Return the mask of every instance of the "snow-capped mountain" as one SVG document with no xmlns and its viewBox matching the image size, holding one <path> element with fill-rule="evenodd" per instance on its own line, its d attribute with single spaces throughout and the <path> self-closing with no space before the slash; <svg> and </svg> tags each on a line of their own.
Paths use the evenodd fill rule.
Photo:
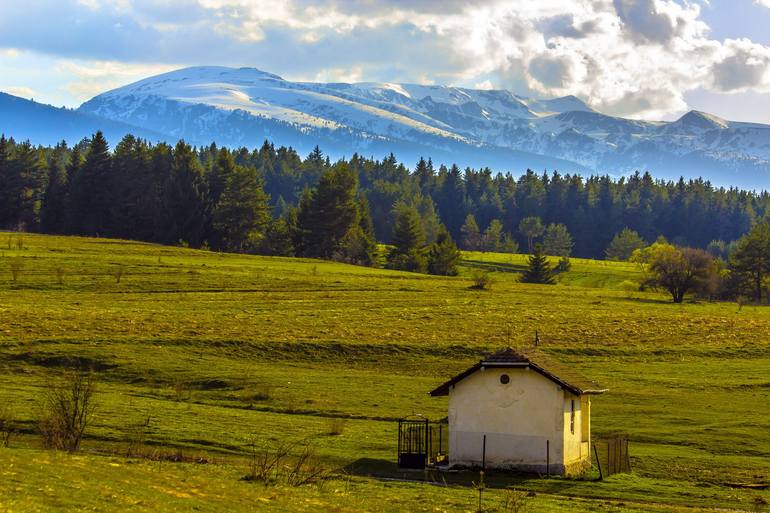
<svg viewBox="0 0 770 513">
<path fill-rule="evenodd" d="M 563 172 L 595 172 L 619 175 L 638 170 L 649 170 L 657 177 L 702 176 L 718 184 L 770 189 L 770 125 L 728 121 L 694 110 L 672 122 L 647 122 L 602 115 L 574 96 L 546 100 L 522 97 L 505 90 L 480 90 L 441 86 L 383 83 L 320 83 L 292 82 L 254 68 L 194 67 L 155 76 L 100 95 L 83 104 L 78 111 L 196 143 L 257 146 L 266 138 L 305 152 L 317 144 L 332 156 L 359 154 L 381 156 L 392 151 L 401 160 L 410 164 L 421 155 L 437 161 L 477 167 L 487 165 L 498 171 L 557 169 Z"/>
</svg>

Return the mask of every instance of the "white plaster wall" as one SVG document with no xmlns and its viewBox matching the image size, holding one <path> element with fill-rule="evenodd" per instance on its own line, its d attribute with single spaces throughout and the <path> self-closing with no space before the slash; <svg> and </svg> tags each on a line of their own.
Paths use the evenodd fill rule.
<svg viewBox="0 0 770 513">
<path fill-rule="evenodd" d="M 559 386 L 535 371 L 523 368 L 501 368 L 487 367 L 460 381 L 449 393 L 449 456 L 451 465 L 481 465 L 483 436 L 487 434 L 486 461 L 488 467 L 508 467 L 545 472 L 547 455 L 546 448 L 549 440 L 551 470 L 557 474 L 564 460 L 564 393 Z M 510 376 L 509 384 L 500 384 L 500 376 L 505 373 Z"/>
</svg>

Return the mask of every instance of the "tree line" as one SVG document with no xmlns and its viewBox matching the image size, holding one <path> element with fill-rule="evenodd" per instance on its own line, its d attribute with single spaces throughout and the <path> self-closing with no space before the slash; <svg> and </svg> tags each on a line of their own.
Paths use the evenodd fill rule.
<svg viewBox="0 0 770 513">
<path fill-rule="evenodd" d="M 480 169 L 436 166 L 422 158 L 411 171 L 391 154 L 381 160 L 357 155 L 333 163 L 317 148 L 304 158 L 291 148 L 265 143 L 258 149 L 226 149 L 213 145 L 195 148 L 181 141 L 172 146 L 127 136 L 111 151 L 100 132 L 70 148 L 63 142 L 53 147 L 41 147 L 0 137 L 0 227 L 54 233 L 108 236 L 226 250 L 332 258 L 365 264 L 371 261 L 375 242 L 393 244 L 410 225 L 416 238 L 389 260 L 419 269 L 427 268 L 427 255 L 439 245 L 455 240 L 462 249 L 485 251 L 533 252 L 538 243 L 546 254 L 595 258 L 627 258 L 636 247 L 654 242 L 660 235 L 678 246 L 707 248 L 726 255 L 734 242 L 770 212 L 769 194 L 715 187 L 703 180 L 661 181 L 644 172 L 621 178 L 527 171 L 519 177 Z"/>
</svg>

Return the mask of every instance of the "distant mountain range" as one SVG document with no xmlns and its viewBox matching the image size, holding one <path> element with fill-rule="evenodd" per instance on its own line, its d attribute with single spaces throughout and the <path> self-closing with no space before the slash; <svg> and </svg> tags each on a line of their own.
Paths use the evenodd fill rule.
<svg viewBox="0 0 770 513">
<path fill-rule="evenodd" d="M 623 174 L 648 169 L 657 178 L 704 177 L 715 184 L 770 189 L 770 125 L 727 121 L 706 113 L 691 111 L 674 122 L 647 122 L 602 115 L 574 96 L 545 100 L 522 97 L 505 90 L 480 90 L 440 86 L 382 83 L 316 83 L 292 82 L 254 68 L 193 67 L 162 74 L 98 95 L 75 110 L 57 109 L 1 94 L 0 99 L 0 132 L 42 144 L 65 138 L 73 142 L 100 127 L 113 142 L 127 131 L 152 140 L 174 141 L 182 137 L 190 143 L 255 147 L 267 138 L 281 145 L 291 145 L 304 154 L 317 144 L 334 158 L 356 152 L 369 156 L 382 156 L 391 152 L 411 166 L 420 156 L 432 157 L 434 161 L 475 167 L 488 166 L 496 171 L 557 170 L 564 172 Z"/>
</svg>

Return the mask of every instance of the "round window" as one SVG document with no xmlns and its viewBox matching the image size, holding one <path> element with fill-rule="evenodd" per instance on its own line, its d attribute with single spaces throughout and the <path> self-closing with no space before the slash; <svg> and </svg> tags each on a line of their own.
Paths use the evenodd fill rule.
<svg viewBox="0 0 770 513">
<path fill-rule="evenodd" d="M 510 382 L 510 378 L 508 374 L 502 374 L 500 377 L 500 383 L 503 384 L 507 384 Z"/>
</svg>

